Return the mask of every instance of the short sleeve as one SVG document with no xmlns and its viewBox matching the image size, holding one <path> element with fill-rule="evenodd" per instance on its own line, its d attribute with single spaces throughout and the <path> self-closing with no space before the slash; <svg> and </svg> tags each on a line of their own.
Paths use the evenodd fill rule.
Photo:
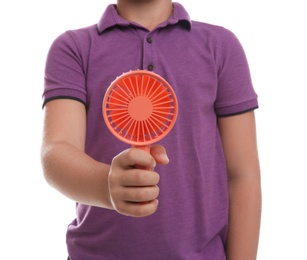
<svg viewBox="0 0 307 260">
<path fill-rule="evenodd" d="M 86 78 L 80 50 L 78 46 L 71 36 L 66 32 L 55 39 L 50 48 L 47 57 L 45 69 L 45 73 L 43 97 L 43 106 L 50 100 L 62 98 L 78 100 L 79 101 L 86 105 Z"/>
<path fill-rule="evenodd" d="M 258 108 L 258 102 L 257 95 L 253 87 L 249 68 L 246 56 L 241 44 L 235 35 L 227 29 L 223 29 L 220 40 L 219 47 L 217 54 L 218 82 L 217 96 L 215 103 L 215 111 L 218 116 L 227 116 L 241 113 Z"/>
</svg>

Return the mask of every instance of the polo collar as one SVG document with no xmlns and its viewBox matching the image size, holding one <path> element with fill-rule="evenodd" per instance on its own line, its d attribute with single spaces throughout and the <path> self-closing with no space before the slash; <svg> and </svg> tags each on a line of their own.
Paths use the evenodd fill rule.
<svg viewBox="0 0 307 260">
<path fill-rule="evenodd" d="M 97 26 L 99 33 L 101 33 L 109 28 L 119 25 L 118 26 L 126 27 L 131 25 L 132 23 L 124 19 L 117 13 L 116 6 L 115 4 L 110 4 L 106 9 L 98 23 Z M 181 4 L 175 2 L 174 4 L 173 2 L 173 11 L 171 17 L 164 23 L 159 26 L 163 27 L 169 25 L 173 25 L 178 23 L 183 26 L 188 30 L 192 29 L 191 28 L 191 21 L 189 16 L 187 12 Z"/>
</svg>

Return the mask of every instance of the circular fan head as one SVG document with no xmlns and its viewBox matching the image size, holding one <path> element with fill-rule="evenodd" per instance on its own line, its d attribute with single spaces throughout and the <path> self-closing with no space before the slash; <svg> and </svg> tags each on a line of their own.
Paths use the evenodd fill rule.
<svg viewBox="0 0 307 260">
<path fill-rule="evenodd" d="M 120 140 L 134 146 L 146 146 L 158 141 L 168 134 L 174 125 L 178 114 L 178 108 L 177 99 L 173 90 L 166 80 L 155 73 L 143 70 L 134 70 L 123 74 L 114 80 L 108 88 L 104 97 L 102 110 L 104 119 L 109 130 Z"/>
</svg>

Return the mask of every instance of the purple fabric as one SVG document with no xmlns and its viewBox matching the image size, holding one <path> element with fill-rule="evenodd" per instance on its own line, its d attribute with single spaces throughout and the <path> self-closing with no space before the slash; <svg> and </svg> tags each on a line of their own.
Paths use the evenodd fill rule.
<svg viewBox="0 0 307 260">
<path fill-rule="evenodd" d="M 151 32 L 140 26 L 126 21 L 117 15 L 116 6 L 110 4 L 98 24 L 77 30 L 65 32 L 57 38 L 51 46 L 46 65 L 44 103 L 55 98 L 72 98 L 84 103 L 87 109 L 87 126 L 86 153 L 101 162 L 110 163 L 113 157 L 129 146 L 114 138 L 104 123 L 101 111 L 102 99 L 107 88 L 115 78 L 125 72 L 135 69 L 146 69 L 149 64 L 153 64 L 153 71 L 166 79 L 176 92 L 179 104 L 179 114 L 175 127 L 160 143 L 166 147 L 170 161 L 169 165 L 155 168 L 161 175 L 158 212 L 148 217 L 142 218 L 125 217 L 114 211 L 78 204 L 76 210 L 77 216 L 68 227 L 67 236 L 68 251 L 72 260 L 129 259 L 137 260 L 142 259 L 194 259 L 225 260 L 225 242 L 227 234 L 228 206 L 227 176 L 223 152 L 217 124 L 217 116 L 237 114 L 258 107 L 257 96 L 253 88 L 245 55 L 239 42 L 233 33 L 222 27 L 191 21 L 185 10 L 180 4 L 174 3 L 174 10 L 171 18 Z M 152 37 L 152 43 L 146 42 L 148 37 Z"/>
</svg>

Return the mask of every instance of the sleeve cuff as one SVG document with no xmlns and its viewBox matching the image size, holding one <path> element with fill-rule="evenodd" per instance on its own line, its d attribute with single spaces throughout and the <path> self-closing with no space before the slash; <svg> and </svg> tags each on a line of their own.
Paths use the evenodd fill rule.
<svg viewBox="0 0 307 260">
<path fill-rule="evenodd" d="M 70 89 L 53 89 L 53 90 L 45 92 L 43 96 L 43 106 L 41 107 L 44 107 L 46 103 L 52 100 L 59 99 L 69 99 L 79 101 L 87 107 L 86 96 L 84 93 L 74 90 Z"/>
<path fill-rule="evenodd" d="M 217 116 L 220 117 L 231 116 L 240 114 L 257 109 L 258 107 L 258 100 L 256 99 L 252 99 L 254 100 L 245 101 L 245 102 L 234 105 L 229 106 L 217 107 L 215 109 Z"/>
</svg>

